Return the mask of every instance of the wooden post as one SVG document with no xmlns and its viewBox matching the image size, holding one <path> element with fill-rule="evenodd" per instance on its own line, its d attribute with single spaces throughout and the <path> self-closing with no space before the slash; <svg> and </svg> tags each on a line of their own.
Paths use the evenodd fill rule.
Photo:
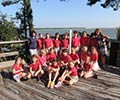
<svg viewBox="0 0 120 100">
<path fill-rule="evenodd" d="M 69 55 L 71 53 L 72 41 L 72 30 L 70 30 L 69 37 Z"/>
</svg>

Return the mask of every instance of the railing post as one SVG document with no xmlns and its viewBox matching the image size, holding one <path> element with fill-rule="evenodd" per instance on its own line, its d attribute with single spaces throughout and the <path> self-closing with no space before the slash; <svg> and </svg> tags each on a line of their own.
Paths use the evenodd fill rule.
<svg viewBox="0 0 120 100">
<path fill-rule="evenodd" d="M 70 30 L 69 35 L 69 55 L 71 53 L 72 41 L 72 30 Z"/>
</svg>

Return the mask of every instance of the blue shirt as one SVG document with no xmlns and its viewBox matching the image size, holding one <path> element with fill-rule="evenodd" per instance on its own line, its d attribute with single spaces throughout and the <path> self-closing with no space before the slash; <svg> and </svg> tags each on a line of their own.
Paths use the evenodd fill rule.
<svg viewBox="0 0 120 100">
<path fill-rule="evenodd" d="M 29 49 L 37 49 L 37 41 L 36 37 L 31 37 L 27 40 L 29 41 Z"/>
</svg>

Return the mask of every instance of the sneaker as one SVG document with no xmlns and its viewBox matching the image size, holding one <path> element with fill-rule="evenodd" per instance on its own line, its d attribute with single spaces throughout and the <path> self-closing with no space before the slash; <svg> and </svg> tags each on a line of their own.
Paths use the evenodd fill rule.
<svg viewBox="0 0 120 100">
<path fill-rule="evenodd" d="M 51 84 L 50 88 L 54 88 L 54 82 L 51 82 Z"/>
<path fill-rule="evenodd" d="M 61 86 L 63 85 L 61 84 L 63 83 L 59 82 L 55 85 L 55 88 L 57 88 Z"/>
<path fill-rule="evenodd" d="M 50 88 L 51 84 L 51 82 L 48 82 L 47 88 Z"/>
</svg>

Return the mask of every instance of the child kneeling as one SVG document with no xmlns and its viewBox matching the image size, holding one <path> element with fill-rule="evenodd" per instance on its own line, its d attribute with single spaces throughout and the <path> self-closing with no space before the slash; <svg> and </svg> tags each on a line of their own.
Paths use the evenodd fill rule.
<svg viewBox="0 0 120 100">
<path fill-rule="evenodd" d="M 43 71 L 41 66 L 38 60 L 38 59 L 37 55 L 32 55 L 32 63 L 30 65 L 30 72 L 28 76 L 28 78 L 35 77 L 39 78 L 38 79 L 38 81 L 40 81 L 40 77 L 44 74 L 44 71 Z"/>
<path fill-rule="evenodd" d="M 62 84 L 63 82 L 68 85 L 71 85 L 77 82 L 78 80 L 78 74 L 77 69 L 74 64 L 73 61 L 70 61 L 69 64 L 68 69 L 64 71 L 64 72 L 61 77 L 60 77 L 58 82 L 55 86 L 56 88 L 62 86 Z"/>
</svg>

